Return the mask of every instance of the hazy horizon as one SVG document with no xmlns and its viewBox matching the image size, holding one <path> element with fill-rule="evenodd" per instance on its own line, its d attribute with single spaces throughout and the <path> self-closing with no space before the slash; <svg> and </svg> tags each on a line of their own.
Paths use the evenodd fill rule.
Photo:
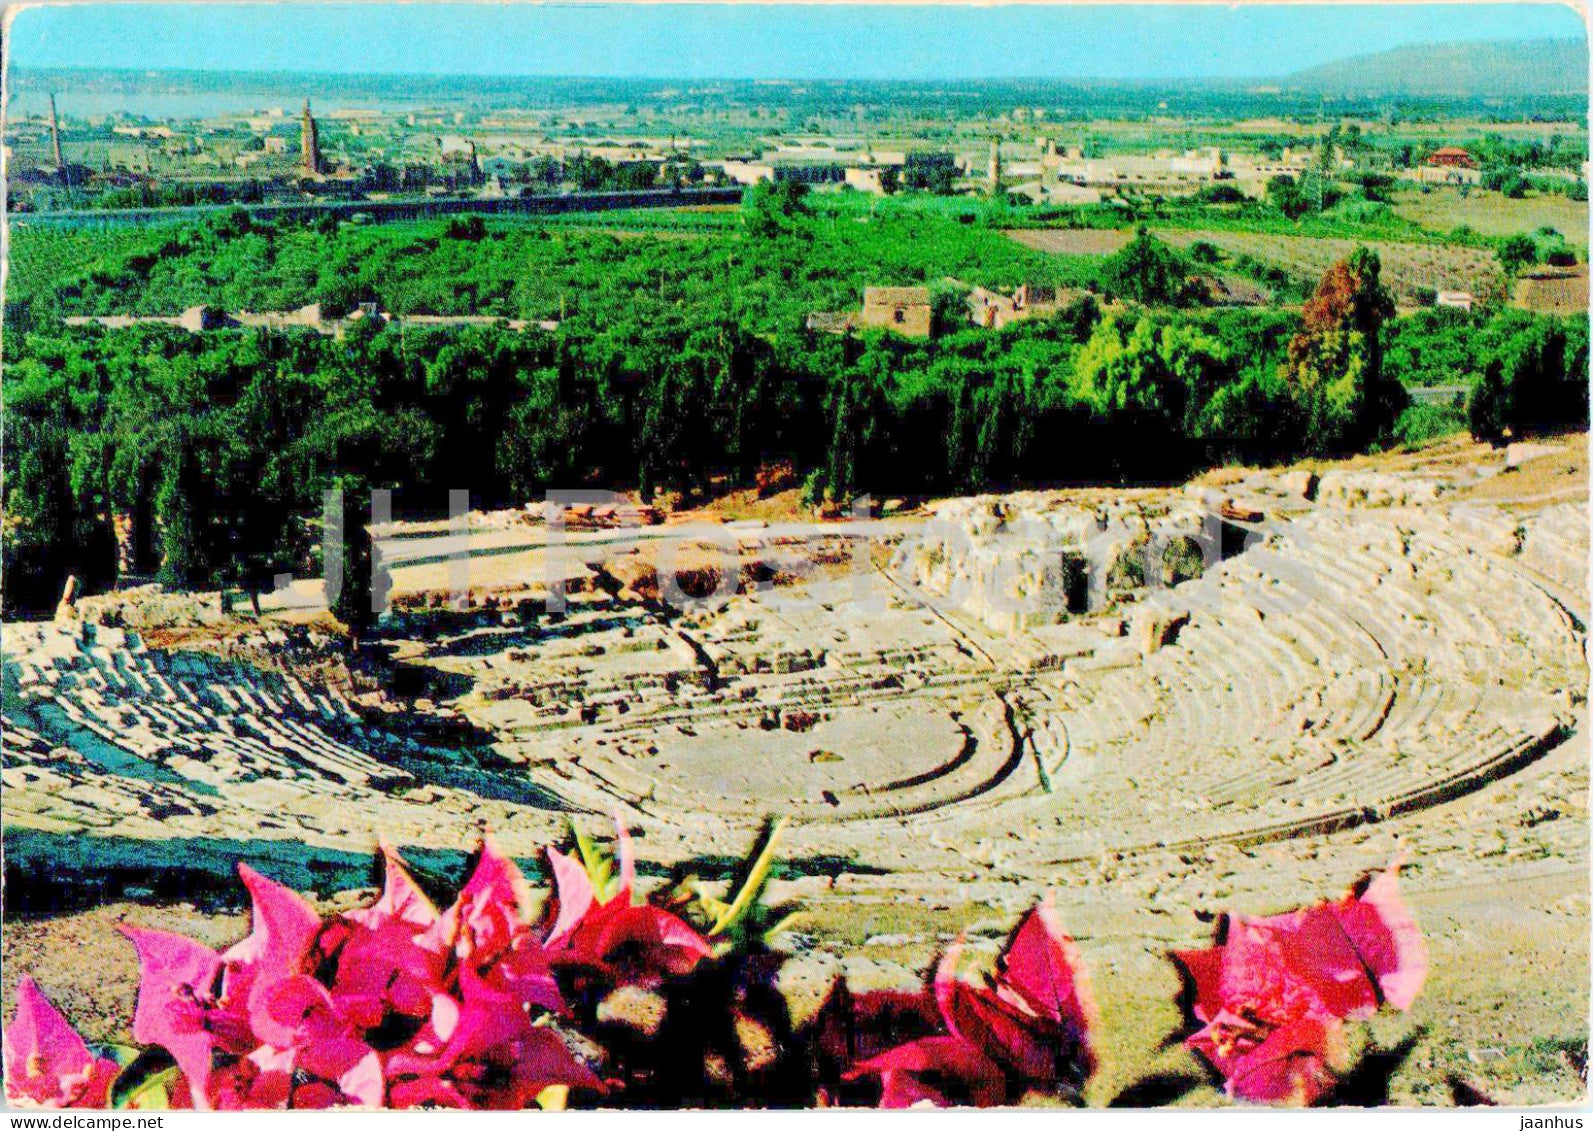
<svg viewBox="0 0 1593 1131">
<path fill-rule="evenodd" d="M 1318 65 L 1401 47 L 1473 42 L 1585 39 L 1585 28 L 1572 8 L 1548 4 L 1255 5 L 1227 8 L 1140 4 L 1041 7 L 718 5 L 501 5 L 351 4 L 114 4 L 25 9 L 12 22 L 8 62 L 24 69 L 58 68 L 302 73 L 381 77 L 582 78 L 673 80 L 1181 82 L 1269 79 Z"/>
</svg>

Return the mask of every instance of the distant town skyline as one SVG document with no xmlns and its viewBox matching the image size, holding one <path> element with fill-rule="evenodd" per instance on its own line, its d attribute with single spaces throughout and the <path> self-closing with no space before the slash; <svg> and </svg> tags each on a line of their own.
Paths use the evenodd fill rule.
<svg viewBox="0 0 1593 1131">
<path fill-rule="evenodd" d="M 1560 4 L 1213 5 L 965 6 L 700 4 L 117 4 L 31 8 L 18 13 L 10 30 L 9 62 L 26 67 L 82 67 L 169 70 L 297 71 L 354 74 L 544 75 L 678 79 L 1052 79 L 1133 80 L 1264 79 L 1356 55 L 1427 43 L 1584 37 L 1580 14 Z"/>
</svg>

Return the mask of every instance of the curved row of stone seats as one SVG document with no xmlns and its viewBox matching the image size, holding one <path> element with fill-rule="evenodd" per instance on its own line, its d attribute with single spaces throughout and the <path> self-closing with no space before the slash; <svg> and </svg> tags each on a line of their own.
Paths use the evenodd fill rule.
<svg viewBox="0 0 1593 1131">
<path fill-rule="evenodd" d="M 1469 726 L 1482 701 L 1482 690 L 1475 685 L 1444 678 L 1436 678 L 1423 666 L 1409 668 L 1398 675 L 1399 688 L 1384 724 L 1385 733 L 1396 738 L 1408 734 L 1424 740 L 1457 734 Z"/>
<path fill-rule="evenodd" d="M 1349 681 L 1361 681 L 1344 699 L 1364 720 L 1349 723 L 1351 749 L 1326 761 L 1320 774 L 1251 775 L 1223 792 L 1243 797 L 1247 785 L 1264 794 L 1269 780 L 1308 790 L 1329 802 L 1354 802 L 1291 818 L 1278 826 L 1255 825 L 1222 835 L 1243 837 L 1295 835 L 1299 830 L 1360 822 L 1380 813 L 1380 805 L 1395 811 L 1445 800 L 1452 792 L 1476 789 L 1551 746 L 1559 732 L 1553 728 L 1497 728 L 1485 733 L 1475 724 L 1480 696 L 1469 685 L 1429 674 L 1424 667 L 1394 673 L 1385 666 L 1374 672 L 1350 672 Z M 1245 697 L 1234 680 L 1234 666 L 1218 664 L 1219 674 L 1202 678 L 1196 665 L 1166 661 L 1165 671 L 1175 674 L 1154 682 L 1158 688 L 1177 687 L 1177 724 L 1187 726 L 1200 711 L 1187 705 L 1222 702 L 1230 716 L 1249 717 L 1267 696 Z M 1092 711 L 1095 701 L 1084 700 L 1069 715 L 1070 741 L 1076 753 L 1095 745 L 1129 745 L 1137 729 L 1123 712 Z M 1394 590 L 1407 580 L 1394 572 L 1386 542 L 1382 557 L 1352 552 L 1325 572 L 1342 597 L 1354 586 L 1369 584 Z M 1508 642 L 1518 647 L 1526 641 L 1511 640 L 1490 620 L 1480 633 L 1461 616 L 1445 615 L 1439 628 L 1471 637 L 1468 642 L 1496 652 Z M 1489 563 L 1472 561 L 1474 584 L 1461 585 L 1462 604 L 1488 606 L 1484 594 L 1520 580 L 1497 576 Z M 1178 651 L 1209 660 L 1204 644 L 1221 643 L 1222 636 L 1203 632 L 1198 613 L 1194 631 L 1185 630 L 1177 645 L 1156 654 L 1153 661 Z M 1380 757 L 1355 746 L 1385 728 L 1389 729 Z M 1549 635 L 1561 638 L 1572 626 L 1557 615 L 1549 616 Z M 1325 651 L 1320 638 L 1295 655 L 1303 662 Z M 1465 658 L 1451 654 L 1440 658 L 1465 672 L 1470 666 Z M 1202 736 L 1207 749 L 1216 747 L 1225 734 L 1210 731 Z M 1289 620 L 1321 627 L 1323 620 L 1308 613 Z M 1418 753 L 1393 746 L 1393 736 L 1414 744 Z M 1092 796 L 1087 807 L 1095 810 L 1109 802 Z M 1423 642 L 1440 634 L 1422 629 L 1417 632 Z M 1522 589 L 1519 599 L 1530 606 L 1534 594 Z M 1276 649 L 1261 648 L 1253 651 L 1277 657 Z M 1142 688 L 1136 698 L 1143 703 L 1148 696 Z M 1267 629 L 1280 627 L 1274 618 Z"/>
<path fill-rule="evenodd" d="M 4 657 L 6 821 L 8 828 L 52 834 L 106 836 L 97 858 L 108 867 L 187 866 L 185 844 L 282 842 L 325 850 L 365 852 L 380 835 L 405 844 L 457 849 L 488 823 L 525 855 L 556 834 L 558 816 L 539 806 L 491 799 L 466 790 L 416 781 L 385 764 L 384 756 L 419 747 L 408 740 L 334 724 L 321 709 L 321 689 L 301 687 L 299 697 L 271 674 L 204 657 L 111 657 L 125 674 L 135 670 L 148 678 L 147 684 L 129 676 L 125 690 L 102 689 L 90 675 L 98 660 L 81 654 L 95 630 L 28 625 L 16 634 L 7 625 Z M 193 706 L 182 691 L 211 682 L 249 686 L 233 712 Z M 200 853 L 212 866 L 226 866 L 226 853 Z M 329 711 L 342 719 L 346 703 Z M 170 686 L 158 683 L 157 667 Z"/>
<path fill-rule="evenodd" d="M 1507 634 L 1509 627 L 1528 617 L 1530 629 L 1538 627 L 1537 620 L 1553 617 L 1554 602 L 1538 599 L 1544 590 L 1536 580 L 1522 576 L 1510 561 L 1482 550 L 1457 535 L 1452 525 L 1425 520 L 1399 532 L 1409 548 L 1408 554 L 1418 571 L 1410 577 L 1414 581 L 1436 573 L 1453 599 L 1419 604 L 1413 611 L 1418 615 L 1447 617 L 1456 630 L 1464 630 L 1465 620 L 1455 615 L 1472 611 L 1484 618 L 1476 625 L 1489 633 Z M 1495 599 L 1473 606 L 1469 598 L 1491 596 Z M 1511 623 L 1502 625 L 1497 619 L 1507 609 Z M 1519 603 L 1499 600 L 1503 597 L 1519 597 Z M 1575 555 L 1585 562 L 1585 552 Z M 1543 627 L 1548 627 L 1550 620 L 1543 620 Z"/>
<path fill-rule="evenodd" d="M 1177 844 L 1187 845 L 1222 840 L 1249 843 L 1280 837 L 1308 835 L 1393 816 L 1406 811 L 1454 799 L 1513 772 L 1552 749 L 1564 732 L 1556 720 L 1520 727 L 1500 727 L 1468 736 L 1467 742 L 1413 757 L 1390 746 L 1338 755 L 1315 772 L 1293 775 L 1284 792 L 1260 799 L 1248 812 L 1230 813 L 1198 796 L 1170 797 L 1137 806 L 1140 811 L 1170 813 L 1183 803 L 1194 802 L 1177 822 L 1138 820 L 1116 830 L 1115 839 L 1103 834 L 1075 839 L 1064 831 L 1059 839 L 1070 843 L 1073 857 L 1085 857 L 1096 851 L 1137 851 L 1166 846 L 1166 837 L 1155 832 L 1158 827 L 1179 829 Z M 1075 814 L 1088 814 L 1109 806 L 1113 812 L 1133 812 L 1125 806 L 1137 789 L 1097 791 Z M 1061 826 L 1091 823 L 1087 819 L 1062 817 Z M 1267 817 L 1267 812 L 1287 811 L 1282 821 Z"/>
<path fill-rule="evenodd" d="M 1577 507 L 1551 508 L 1568 528 L 1562 536 L 1552 537 L 1548 546 L 1540 546 L 1541 554 L 1528 553 L 1530 536 L 1516 555 L 1487 555 L 1492 576 L 1504 578 L 1516 592 L 1535 594 L 1533 601 L 1520 603 L 1519 614 L 1530 619 L 1523 625 L 1514 618 L 1518 608 L 1500 600 L 1496 591 L 1483 607 L 1484 614 L 1495 617 L 1508 610 L 1512 618 L 1504 627 L 1507 635 L 1517 630 L 1533 638 L 1536 645 L 1552 645 L 1561 648 L 1560 661 L 1576 669 L 1586 662 L 1581 652 L 1587 617 L 1588 526 L 1585 508 Z M 1458 522 L 1443 524 L 1432 523 L 1425 529 L 1433 540 L 1455 554 L 1471 547 L 1469 527 Z M 1538 514 L 1521 520 L 1521 529 L 1530 530 Z"/>
<path fill-rule="evenodd" d="M 1589 544 L 1589 526 L 1586 506 L 1581 503 L 1560 503 L 1520 517 L 1517 522 L 1518 558 L 1525 565 L 1578 598 L 1580 608 L 1586 609 L 1586 586 Z"/>
<path fill-rule="evenodd" d="M 1457 849 L 1469 856 L 1475 855 L 1480 837 L 1491 849 L 1507 830 L 1530 829 L 1543 831 L 1540 836 L 1553 836 L 1569 862 L 1587 858 L 1589 846 L 1587 827 L 1587 768 L 1585 750 L 1570 742 L 1475 793 L 1466 804 L 1445 807 L 1446 821 L 1421 828 L 1418 847 L 1435 855 Z"/>
<path fill-rule="evenodd" d="M 135 636 L 92 626 L 64 629 L 53 626 L 28 626 L 35 630 L 14 639 L 14 644 L 50 657 L 56 678 L 43 685 L 19 679 L 17 711 L 48 704 L 71 723 L 128 754 L 157 764 L 179 758 L 182 768 L 208 784 L 265 777 L 327 776 L 345 783 L 393 780 L 395 772 L 377 759 L 306 724 L 306 717 L 345 722 L 359 718 L 335 688 L 312 696 L 296 681 L 298 693 L 272 694 L 284 682 L 238 664 L 214 663 L 193 656 L 166 657 L 143 648 Z M 304 701 L 302 706 L 287 706 L 288 698 Z"/>
<path fill-rule="evenodd" d="M 1216 666 L 1227 678 L 1232 694 L 1211 707 L 1199 698 L 1191 703 L 1231 725 L 1244 727 L 1228 734 L 1228 744 L 1248 744 L 1263 735 L 1276 733 L 1279 724 L 1298 717 L 1298 731 L 1322 735 L 1326 726 L 1338 724 L 1338 716 L 1321 704 L 1332 695 L 1335 679 L 1317 667 L 1305 667 L 1299 653 L 1289 651 L 1278 620 L 1245 623 L 1212 650 L 1200 650 L 1200 636 L 1194 636 L 1184 663 L 1185 672 Z M 1301 718 L 1301 707 L 1309 707 L 1309 714 Z M 1167 652 L 1179 652 L 1185 648 L 1173 648 Z"/>
<path fill-rule="evenodd" d="M 1099 680 L 1099 691 L 1092 696 L 1092 712 L 1077 708 L 1069 716 L 1100 715 L 1102 708 L 1116 721 L 1117 739 L 1145 740 L 1145 731 L 1166 730 L 1188 748 L 1219 748 L 1247 743 L 1270 729 L 1302 691 L 1297 676 L 1301 665 L 1289 661 L 1281 649 L 1259 645 L 1272 629 L 1239 622 L 1210 626 L 1204 616 L 1199 616 L 1180 636 L 1178 644 L 1155 653 L 1142 667 L 1123 668 L 1088 679 Z M 1078 746 L 1086 747 L 1105 737 L 1102 717 L 1088 717 L 1075 727 Z M 1143 708 L 1116 710 L 1117 704 L 1156 704 L 1155 716 L 1145 721 Z"/>
<path fill-rule="evenodd" d="M 1180 810 L 1162 803 L 1162 816 L 1178 820 L 1145 820 L 1109 833 L 1058 834 L 1038 863 L 1057 864 L 1094 858 L 1103 854 L 1124 855 L 1196 848 L 1222 842 L 1246 846 L 1276 840 L 1322 835 L 1394 817 L 1405 812 L 1451 800 L 1483 786 L 1541 754 L 1556 734 L 1547 732 L 1501 731 L 1484 738 L 1486 752 L 1461 763 L 1435 780 L 1413 787 L 1407 774 L 1391 770 L 1367 775 L 1348 802 L 1335 803 L 1331 797 L 1313 805 L 1311 798 L 1294 795 L 1275 798 L 1245 814 Z"/>
<path fill-rule="evenodd" d="M 1428 779 L 1389 796 L 1380 802 L 1379 811 L 1384 816 L 1391 816 L 1454 799 L 1514 772 L 1542 755 L 1565 737 L 1566 727 L 1560 720 L 1549 719 L 1518 727 L 1495 727 L 1480 745 L 1480 751 L 1457 752 L 1447 763 L 1434 766 Z"/>
<path fill-rule="evenodd" d="M 1371 830 L 1451 799 L 1500 787 L 1553 749 L 1559 731 L 1525 722 L 1556 708 L 1583 661 L 1580 628 L 1523 570 L 1383 511 L 1381 532 L 1306 514 L 1271 537 L 1267 556 L 1246 554 L 1155 600 L 1169 610 L 1188 605 L 1189 623 L 1147 656 L 1134 636 L 1101 640 L 1089 663 L 1067 658 L 1057 671 L 1001 672 L 996 642 L 903 602 L 877 641 L 853 623 L 817 636 L 824 663 L 760 663 L 760 655 L 791 654 L 808 620 L 784 621 L 748 602 L 765 624 L 754 632 L 751 616 L 704 617 L 687 626 L 719 673 L 710 687 L 695 658 L 672 658 L 670 671 L 613 671 L 582 658 L 574 641 L 550 660 L 469 655 L 462 662 L 490 691 L 555 701 L 510 738 L 532 778 L 578 809 L 626 811 L 657 837 L 654 846 L 683 854 L 717 850 L 729 831 L 781 809 L 816 827 L 808 843 L 879 866 L 921 870 L 925 890 L 1010 884 L 1027 869 L 1084 884 L 1114 854 L 1219 856 L 1225 844 L 1312 843 L 1332 830 Z M 202 657 L 151 655 L 81 636 L 52 659 L 40 648 L 7 657 L 7 680 L 27 687 L 34 715 L 19 720 L 47 746 L 74 726 L 198 782 L 220 783 L 225 802 L 273 836 L 348 837 L 372 827 L 425 844 L 511 811 L 456 791 L 412 782 L 390 789 L 391 769 L 351 732 L 352 706 L 332 691 Z M 649 734 L 681 726 L 708 742 L 733 735 L 756 753 L 760 727 L 796 710 L 819 717 L 877 708 L 950 712 L 996 681 L 1025 705 L 1024 724 L 1045 732 L 1045 752 L 1011 736 L 913 762 L 867 768 L 866 742 L 844 747 L 828 798 L 781 798 L 778 763 L 771 764 L 768 795 L 705 799 L 678 770 L 667 741 L 649 755 Z M 53 792 L 28 787 L 41 822 L 93 805 L 72 799 L 72 783 Z M 154 784 L 114 781 L 115 809 Z M 205 826 L 191 813 L 173 819 L 186 836 Z M 625 648 L 618 634 L 596 633 L 597 646 Z M 1544 835 L 1563 839 L 1572 822 L 1550 823 Z M 1518 662 L 1523 671 L 1500 683 L 1495 670 Z M 821 780 L 801 761 L 803 782 Z"/>
<path fill-rule="evenodd" d="M 1359 822 L 1327 833 L 1300 828 L 1269 831 L 1290 834 L 1238 848 L 1208 841 L 1171 850 L 1152 847 L 1128 856 L 1103 850 L 1100 857 L 1050 865 L 1035 856 L 1013 861 L 1013 880 L 1042 875 L 1059 890 L 1082 886 L 1092 906 L 1116 899 L 1127 910 L 1139 910 L 1164 898 L 1171 909 L 1232 901 L 1212 886 L 1245 877 L 1251 881 L 1277 867 L 1316 869 L 1322 852 L 1341 851 L 1368 867 L 1403 854 L 1414 866 L 1414 879 L 1445 884 L 1503 882 L 1553 873 L 1580 877 L 1588 863 L 1586 753 L 1565 742 L 1525 765 L 1509 771 L 1432 811 L 1418 808 L 1402 814 L 1360 814 Z M 1112 861 L 1110 887 L 1097 885 L 1107 861 Z"/>
<path fill-rule="evenodd" d="M 1456 558 L 1456 567 L 1445 567 L 1442 589 L 1433 582 L 1431 595 L 1401 617 L 1387 618 L 1380 627 L 1381 639 L 1391 654 L 1422 658 L 1426 662 L 1444 662 L 1475 675 L 1486 675 L 1497 668 L 1503 648 L 1525 657 L 1534 639 L 1563 640 L 1566 624 L 1551 602 L 1511 573 L 1469 554 Z M 1312 566 L 1334 591 L 1335 599 L 1358 603 L 1349 592 L 1365 581 L 1365 570 L 1357 572 L 1353 553 L 1316 558 Z M 1378 600 L 1396 608 L 1401 586 L 1377 584 Z M 1510 608 L 1517 621 L 1507 628 L 1496 619 L 1498 607 Z"/>
<path fill-rule="evenodd" d="M 148 829 L 165 820 L 205 819 L 216 811 L 213 802 L 192 796 L 170 783 L 106 774 L 103 767 L 69 745 L 54 744 L 43 735 L 8 718 L 6 725 L 5 763 L 0 778 L 7 789 L 6 816 L 8 826 L 72 833 L 83 828 L 101 828 L 118 833 L 131 832 L 141 823 Z"/>
</svg>

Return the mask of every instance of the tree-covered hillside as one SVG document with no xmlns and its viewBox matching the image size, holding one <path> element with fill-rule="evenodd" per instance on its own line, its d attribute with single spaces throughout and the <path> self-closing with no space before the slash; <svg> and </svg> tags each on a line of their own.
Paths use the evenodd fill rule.
<svg viewBox="0 0 1593 1131">
<path fill-rule="evenodd" d="M 1490 439 L 1586 417 L 1587 326 L 1490 308 L 1396 319 L 1377 255 L 1362 248 L 1330 268 L 1301 313 L 1281 309 L 1215 310 L 1187 305 L 1197 262 L 1144 231 L 1115 256 L 1092 258 L 1034 253 L 978 220 L 930 211 L 811 211 L 797 193 L 760 193 L 723 229 L 699 234 L 631 236 L 530 224 L 262 229 L 239 214 L 211 223 L 133 233 L 19 233 L 5 335 L 5 598 L 11 612 L 51 607 L 68 572 L 101 586 L 114 579 L 113 515 L 129 516 L 141 537 L 136 564 L 179 586 L 261 588 L 276 573 L 310 569 L 323 489 L 344 483 L 395 488 L 400 510 L 438 508 L 448 489 L 469 488 L 476 506 L 517 505 L 550 488 L 592 485 L 695 497 L 753 482 L 760 466 L 789 461 L 815 499 L 970 492 L 1031 483 L 1142 481 L 1177 476 L 1213 462 L 1277 460 L 1403 442 L 1465 424 L 1452 410 L 1404 409 L 1406 383 L 1477 384 L 1484 409 L 1472 424 Z M 352 322 L 340 338 L 299 330 L 68 327 L 59 316 L 84 312 L 174 312 L 197 303 L 260 311 L 318 300 L 333 308 L 369 298 L 398 313 L 482 313 L 560 319 L 556 329 Z M 805 329 L 808 311 L 856 308 L 864 284 L 927 284 L 945 333 L 919 342 L 876 331 L 831 334 Z M 1027 283 L 1093 285 L 1053 313 L 992 332 L 965 324 L 957 286 Z"/>
</svg>

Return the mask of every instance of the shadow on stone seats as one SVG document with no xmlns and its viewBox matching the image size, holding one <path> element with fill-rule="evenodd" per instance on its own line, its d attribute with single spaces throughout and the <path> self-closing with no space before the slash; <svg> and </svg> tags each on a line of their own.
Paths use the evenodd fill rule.
<svg viewBox="0 0 1593 1131">
<path fill-rule="evenodd" d="M 49 918 L 119 901 L 147 904 L 188 903 L 211 913 L 246 907 L 247 894 L 235 871 L 242 862 L 290 888 L 320 895 L 377 884 L 375 836 L 368 853 L 312 847 L 295 840 L 246 841 L 222 838 L 184 838 L 165 841 L 10 829 L 4 833 L 6 920 Z M 404 849 L 404 855 L 420 870 L 455 875 L 467 856 L 464 845 L 459 851 Z"/>
<path fill-rule="evenodd" d="M 311 846 L 295 840 L 243 840 L 224 838 L 183 838 L 162 841 L 13 829 L 4 832 L 6 921 L 47 919 L 121 901 L 150 906 L 183 903 L 212 914 L 247 908 L 247 893 L 235 870 L 240 862 L 291 888 L 324 897 L 347 890 L 379 887 L 381 880 L 374 832 L 368 852 Z M 437 849 L 398 845 L 416 880 L 437 903 L 447 904 L 465 882 L 474 846 Z M 744 859 L 729 855 L 700 857 L 670 869 L 646 859 L 637 861 L 641 874 L 668 877 L 690 873 L 704 880 L 730 879 L 744 866 Z M 832 876 L 847 873 L 886 874 L 841 856 L 817 855 L 779 860 L 775 873 L 780 877 Z M 515 858 L 535 889 L 550 882 L 544 854 Z"/>
</svg>

